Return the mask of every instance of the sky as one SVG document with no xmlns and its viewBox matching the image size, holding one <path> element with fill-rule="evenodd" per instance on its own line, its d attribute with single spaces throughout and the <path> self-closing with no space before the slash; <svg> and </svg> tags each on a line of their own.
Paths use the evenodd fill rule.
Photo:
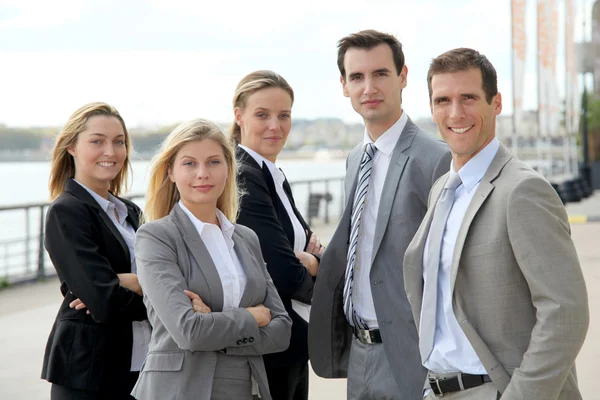
<svg viewBox="0 0 600 400">
<path fill-rule="evenodd" d="M 511 114 L 511 71 L 510 0 L 361 0 L 263 0 L 259 1 L 197 0 L 0 0 L 0 122 L 10 126 L 31 126 L 62 125 L 79 106 L 91 101 L 104 101 L 116 106 L 129 126 L 154 127 L 200 117 L 228 123 L 232 120 L 232 96 L 238 82 L 247 73 L 260 69 L 271 69 L 285 77 L 295 91 L 293 118 L 339 118 L 349 123 L 362 121 L 342 93 L 336 61 L 336 42 L 344 36 L 363 29 L 375 29 L 393 34 L 402 42 L 408 68 L 408 85 L 403 94 L 403 107 L 413 119 L 430 117 L 426 78 L 427 68 L 432 58 L 452 48 L 471 47 L 485 54 L 496 67 L 504 103 L 503 114 Z M 529 0 L 527 10 L 528 54 L 524 108 L 536 108 L 535 1 Z M 575 36 L 579 40 L 583 37 L 582 12 L 584 3 L 589 16 L 593 0 L 576 0 L 578 21 Z M 559 50 L 559 63 L 564 52 Z"/>
</svg>

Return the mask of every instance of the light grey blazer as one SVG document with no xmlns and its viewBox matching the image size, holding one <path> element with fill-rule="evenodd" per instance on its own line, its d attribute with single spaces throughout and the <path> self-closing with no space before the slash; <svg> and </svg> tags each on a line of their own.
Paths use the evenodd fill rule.
<svg viewBox="0 0 600 400">
<path fill-rule="evenodd" d="M 149 320 L 153 328 L 148 354 L 132 393 L 135 398 L 144 400 L 187 399 L 210 400 L 218 351 L 232 357 L 246 356 L 263 399 L 271 399 L 262 354 L 284 351 L 289 345 L 291 321 L 284 308 L 265 266 L 257 236 L 249 228 L 236 224 L 233 235 L 234 247 L 244 269 L 247 279 L 246 287 L 241 299 L 240 308 L 223 312 L 223 291 L 218 272 L 207 249 L 189 218 L 179 206 L 175 205 L 170 214 L 164 218 L 142 225 L 137 233 L 135 250 L 139 281 L 144 293 L 144 302 L 147 308 Z M 261 304 L 271 310 L 272 319 L 269 325 L 259 329 L 254 317 L 244 308 Z M 206 314 L 195 313 L 188 297 L 183 293 L 184 288 L 197 293 L 213 312 Z"/>
<path fill-rule="evenodd" d="M 402 263 L 404 252 L 426 213 L 428 196 L 433 183 L 449 169 L 451 157 L 447 145 L 421 130 L 409 119 L 396 145 L 391 158 L 380 200 L 373 246 L 373 260 L 370 273 L 372 294 L 379 326 L 387 357 L 403 399 L 415 399 L 422 395 L 422 384 L 426 372 L 421 365 L 418 344 L 418 338 L 411 310 L 405 294 Z M 343 378 L 347 376 L 349 354 L 352 334 L 343 309 L 343 290 L 349 238 L 352 206 L 363 148 L 362 144 L 352 150 L 348 157 L 345 181 L 346 206 L 338 226 L 322 257 L 314 290 L 309 328 L 309 353 L 312 366 L 317 375 L 328 378 Z"/>
<path fill-rule="evenodd" d="M 556 192 L 544 178 L 513 156 L 501 145 L 484 176 L 466 212 L 458 234 L 451 267 L 451 285 L 454 313 L 463 331 L 504 400 L 538 399 L 551 400 L 581 400 L 577 384 L 574 363 L 586 335 L 589 319 L 587 292 L 575 247 L 572 241 L 566 212 Z M 432 218 L 433 208 L 447 179 L 446 175 L 435 184 L 430 197 L 430 208 L 406 253 L 404 261 L 405 286 L 417 326 L 419 326 L 423 292 L 423 252 Z"/>
</svg>

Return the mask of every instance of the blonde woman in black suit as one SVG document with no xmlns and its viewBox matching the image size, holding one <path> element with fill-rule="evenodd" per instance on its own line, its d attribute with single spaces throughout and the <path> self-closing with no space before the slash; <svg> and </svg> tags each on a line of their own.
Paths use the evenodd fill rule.
<svg viewBox="0 0 600 400">
<path fill-rule="evenodd" d="M 264 399 L 271 399 L 262 355 L 285 350 L 289 344 L 291 322 L 284 308 L 265 266 L 256 234 L 246 227 L 236 224 L 238 197 L 236 181 L 236 163 L 232 148 L 219 128 L 209 121 L 198 119 L 179 125 L 167 138 L 153 161 L 145 215 L 148 222 L 138 230 L 136 245 L 140 281 L 153 330 L 148 356 L 132 395 L 139 399 L 249 400 L 257 393 Z"/>
<path fill-rule="evenodd" d="M 119 197 L 126 184 L 131 146 L 130 140 L 124 121 L 116 109 L 106 103 L 90 103 L 77 110 L 69 119 L 58 137 L 52 155 L 50 190 L 53 201 L 47 213 L 45 233 L 45 246 L 56 269 L 64 298 L 49 337 L 44 357 L 42 377 L 52 383 L 51 400 L 68 400 L 131 399 L 130 393 L 146 353 L 150 334 L 150 328 L 135 271 L 136 263 L 133 249 L 135 234 L 139 224 L 140 210 L 135 204 Z"/>
</svg>

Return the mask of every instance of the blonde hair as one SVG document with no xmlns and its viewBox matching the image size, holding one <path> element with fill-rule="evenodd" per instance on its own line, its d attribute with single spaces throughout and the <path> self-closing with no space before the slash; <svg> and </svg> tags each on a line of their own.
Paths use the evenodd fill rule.
<svg viewBox="0 0 600 400">
<path fill-rule="evenodd" d="M 85 130 L 87 121 L 94 116 L 100 116 L 113 117 L 119 120 L 122 126 L 125 135 L 126 155 L 122 169 L 111 182 L 108 190 L 116 196 L 126 190 L 128 173 L 131 168 L 130 160 L 131 142 L 124 120 L 115 108 L 103 102 L 93 102 L 85 105 L 74 112 L 70 117 L 57 137 L 55 145 L 52 151 L 50 177 L 49 181 L 50 199 L 53 200 L 63 192 L 67 179 L 74 178 L 75 174 L 75 165 L 73 156 L 67 151 L 77 143 L 79 134 Z"/>
<path fill-rule="evenodd" d="M 146 195 L 146 206 L 144 212 L 144 218 L 147 222 L 159 219 L 168 215 L 180 198 L 176 185 L 169 178 L 169 169 L 180 149 L 186 144 L 207 139 L 213 140 L 221 145 L 228 168 L 228 174 L 224 190 L 217 202 L 217 207 L 231 222 L 235 222 L 238 211 L 239 196 L 236 179 L 237 175 L 237 165 L 233 148 L 219 127 L 212 122 L 204 119 L 196 119 L 177 126 L 167 137 L 163 142 L 159 151 L 152 160 L 151 164 L 149 185 Z"/>
<path fill-rule="evenodd" d="M 290 96 L 293 104 L 294 98 L 294 93 L 292 88 L 284 78 L 275 72 L 268 70 L 259 70 L 246 75 L 237 85 L 233 100 L 233 108 L 245 109 L 248 97 L 260 90 L 270 88 L 280 88 L 287 92 Z M 235 146 L 241 142 L 241 127 L 234 121 L 230 129 L 229 136 L 231 143 Z"/>
</svg>

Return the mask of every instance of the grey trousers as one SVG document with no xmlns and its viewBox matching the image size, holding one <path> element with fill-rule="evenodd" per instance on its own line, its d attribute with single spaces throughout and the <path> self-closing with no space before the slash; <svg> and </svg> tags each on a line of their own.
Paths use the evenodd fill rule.
<svg viewBox="0 0 600 400">
<path fill-rule="evenodd" d="M 353 339 L 350 352 L 349 361 L 347 385 L 347 399 L 352 400 L 409 400 L 401 392 L 392 374 L 390 366 L 386 356 L 383 344 L 364 344 L 354 337 Z"/>
</svg>

